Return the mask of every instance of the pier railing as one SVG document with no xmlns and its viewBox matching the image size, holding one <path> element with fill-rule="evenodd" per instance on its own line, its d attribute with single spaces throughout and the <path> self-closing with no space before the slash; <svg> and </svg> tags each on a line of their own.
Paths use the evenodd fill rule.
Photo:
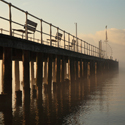
<svg viewBox="0 0 125 125">
<path fill-rule="evenodd" d="M 92 56 L 101 57 L 99 58 L 104 58 L 105 56 L 105 51 L 103 50 L 101 50 L 97 47 L 93 45 L 92 45 L 85 41 L 67 32 L 52 24 L 47 22 L 44 20 L 33 15 L 28 12 L 21 9 L 3 0 L 0 0 L 2 2 L 8 5 L 9 9 L 8 18 L 6 18 L 0 15 L 0 19 L 9 22 L 9 29 L 6 30 L 2 27 L 0 27 L 0 33 L 7 34 L 11 36 L 19 37 L 23 39 L 32 40 L 30 41 L 41 43 L 39 44 L 44 44 L 60 48 L 67 49 L 71 51 L 73 51 L 84 54 Z M 24 18 L 25 20 L 24 24 L 21 23 L 16 21 L 13 19 L 12 18 L 13 12 L 12 14 L 12 9 L 13 7 L 15 11 L 16 10 L 21 12 L 26 15 L 25 16 Z M 27 20 L 32 20 L 36 22 L 37 22 L 37 27 L 34 33 L 30 32 L 29 33 L 28 27 Z M 60 37 L 58 36 L 59 33 L 63 36 L 59 38 L 61 39 L 57 39 Z M 17 29 L 17 25 L 19 27 L 20 25 L 21 29 Z M 18 32 L 19 30 L 23 31 L 25 32 Z M 32 35 L 33 33 L 33 37 Z M 36 37 L 38 38 L 35 38 Z"/>
</svg>

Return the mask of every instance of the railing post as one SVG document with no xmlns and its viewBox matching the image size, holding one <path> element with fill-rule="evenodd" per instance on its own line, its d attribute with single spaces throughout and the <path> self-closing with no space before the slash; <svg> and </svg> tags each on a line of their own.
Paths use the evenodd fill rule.
<svg viewBox="0 0 125 125">
<path fill-rule="evenodd" d="M 63 31 L 64 33 L 64 50 L 65 48 L 65 31 Z"/>
<path fill-rule="evenodd" d="M 91 46 L 91 56 L 92 54 L 92 44 Z"/>
<path fill-rule="evenodd" d="M 50 46 L 52 46 L 51 35 L 52 37 L 52 29 L 51 28 L 52 24 L 50 24 Z"/>
<path fill-rule="evenodd" d="M 10 28 L 10 30 L 9 31 L 11 32 L 9 32 L 11 37 L 12 35 L 12 20 L 11 7 L 11 3 L 9 3 L 9 22 L 10 26 L 9 24 Z"/>
<path fill-rule="evenodd" d="M 78 51 L 78 40 L 76 36 L 77 46 L 77 53 Z"/>
<path fill-rule="evenodd" d="M 89 56 L 90 54 L 90 43 L 89 45 Z"/>
<path fill-rule="evenodd" d="M 84 55 L 85 53 L 85 40 L 84 42 Z"/>
<path fill-rule="evenodd" d="M 92 48 L 92 57 L 93 55 L 93 46 L 91 46 Z"/>
<path fill-rule="evenodd" d="M 68 48 L 70 51 L 70 33 L 68 33 Z"/>
<path fill-rule="evenodd" d="M 25 31 L 25 39 L 28 40 L 28 33 L 27 22 L 28 16 L 28 12 L 26 10 L 25 15 L 26 13 L 26 18 Z"/>
<path fill-rule="evenodd" d="M 87 56 L 88 54 L 88 42 L 87 44 Z"/>
<path fill-rule="evenodd" d="M 74 48 L 74 52 L 75 50 L 75 40 L 73 44 Z M 73 39 L 74 41 L 74 37 L 73 35 Z"/>
<path fill-rule="evenodd" d="M 82 52 L 82 39 L 81 41 L 81 54 Z"/>
<path fill-rule="evenodd" d="M 1 27 L 1 33 L 3 33 L 3 29 Z"/>
<path fill-rule="evenodd" d="M 57 36 L 58 48 L 59 46 L 59 40 L 58 36 L 59 28 L 57 26 Z"/>
<path fill-rule="evenodd" d="M 43 40 L 42 31 L 42 19 L 40 20 L 41 24 L 41 44 L 43 44 Z"/>
</svg>

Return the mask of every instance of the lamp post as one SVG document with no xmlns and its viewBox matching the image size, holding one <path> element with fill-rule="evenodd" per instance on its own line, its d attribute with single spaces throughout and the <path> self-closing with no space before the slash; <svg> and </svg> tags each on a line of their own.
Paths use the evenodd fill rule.
<svg viewBox="0 0 125 125">
<path fill-rule="evenodd" d="M 77 37 L 77 23 L 75 23 L 76 27 L 76 39 Z"/>
</svg>

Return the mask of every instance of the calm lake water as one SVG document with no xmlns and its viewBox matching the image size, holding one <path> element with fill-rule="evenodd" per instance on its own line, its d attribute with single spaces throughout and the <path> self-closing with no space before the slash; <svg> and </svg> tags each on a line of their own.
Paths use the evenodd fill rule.
<svg viewBox="0 0 125 125">
<path fill-rule="evenodd" d="M 46 124 L 55 125 L 125 125 L 125 70 L 121 69 L 118 73 L 106 73 L 106 75 L 102 74 L 98 76 L 94 76 L 90 78 L 74 81 L 71 84 L 70 82 L 60 83 L 60 85 L 55 87 L 55 90 L 51 92 L 51 94 L 45 91 L 43 91 L 42 96 L 43 97 L 39 99 L 36 97 L 31 96 L 30 102 L 29 103 L 25 105 L 23 98 L 21 105 L 17 105 L 14 93 L 13 91 L 12 113 L 12 124 L 15 125 L 23 125 L 27 124 L 32 125 L 48 125 Z M 0 111 L 0 124 L 3 125 L 6 123 L 9 125 L 10 124 L 6 121 L 10 114 L 7 114 L 7 112 Z"/>
</svg>

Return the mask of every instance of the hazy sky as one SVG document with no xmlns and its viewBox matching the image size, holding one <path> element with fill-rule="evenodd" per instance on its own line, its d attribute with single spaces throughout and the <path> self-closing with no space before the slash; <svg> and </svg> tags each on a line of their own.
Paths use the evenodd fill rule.
<svg viewBox="0 0 125 125">
<path fill-rule="evenodd" d="M 75 35 L 75 24 L 73 23 L 77 22 L 78 28 L 78 36 L 84 40 L 97 46 L 98 46 L 98 41 L 100 40 L 104 41 L 105 39 L 105 27 L 107 24 L 108 28 L 108 37 L 109 43 L 108 43 L 111 47 L 113 51 L 113 55 L 114 59 L 116 58 L 122 63 L 120 64 L 124 64 L 125 60 L 124 54 L 125 52 L 125 27 L 124 29 L 125 22 L 125 18 L 124 14 L 125 10 L 125 0 L 8 0 L 8 2 L 10 2 L 14 5 L 22 9 L 27 11 L 36 16 L 52 24 L 61 28 L 62 29 Z M 3 7 L 5 6 L 1 1 L 0 4 L 0 13 L 2 16 L 4 15 L 8 16 L 7 11 L 8 11 L 8 7 Z M 22 15 L 20 14 L 18 19 L 22 20 Z M 110 46 L 108 49 L 109 53 L 111 52 Z M 14 19 L 14 15 L 12 15 L 13 17 Z M 0 27 L 2 27 L 1 24 Z"/>
</svg>

